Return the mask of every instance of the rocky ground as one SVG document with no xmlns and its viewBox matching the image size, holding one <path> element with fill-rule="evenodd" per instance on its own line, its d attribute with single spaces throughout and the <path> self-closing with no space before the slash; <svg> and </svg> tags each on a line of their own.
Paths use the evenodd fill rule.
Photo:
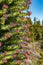
<svg viewBox="0 0 43 65">
<path fill-rule="evenodd" d="M 37 52 L 37 54 L 35 53 L 36 57 L 37 55 L 38 61 L 37 59 L 34 61 L 33 61 L 32 65 L 43 65 L 43 42 L 41 41 L 33 43 L 32 42 L 32 47 L 35 47 L 34 50 L 35 51 Z"/>
</svg>

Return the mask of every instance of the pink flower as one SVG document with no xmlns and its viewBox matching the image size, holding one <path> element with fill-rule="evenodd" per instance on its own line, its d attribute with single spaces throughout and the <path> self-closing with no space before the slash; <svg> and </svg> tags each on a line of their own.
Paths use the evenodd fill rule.
<svg viewBox="0 0 43 65">
<path fill-rule="evenodd" d="M 24 1 L 23 6 L 26 7 L 26 3 Z"/>
<path fill-rule="evenodd" d="M 12 26 L 15 27 L 16 25 L 16 23 L 13 23 Z"/>
<path fill-rule="evenodd" d="M 21 32 L 19 31 L 21 30 L 16 30 L 17 33 Z"/>
<path fill-rule="evenodd" d="M 25 38 L 27 42 L 30 41 L 30 38 L 27 37 Z"/>
<path fill-rule="evenodd" d="M 31 54 L 30 51 L 27 51 L 27 54 L 30 55 Z"/>
<path fill-rule="evenodd" d="M 7 59 L 3 59 L 2 61 L 3 63 L 7 63 Z"/>
<path fill-rule="evenodd" d="M 7 18 L 8 17 L 7 14 L 3 14 L 3 17 Z"/>
<path fill-rule="evenodd" d="M 0 48 L 2 46 L 2 42 L 0 42 Z"/>
<path fill-rule="evenodd" d="M 18 56 L 15 54 L 14 53 L 13 58 L 16 58 Z"/>
<path fill-rule="evenodd" d="M 26 25 L 24 25 L 24 28 L 27 29 L 29 27 Z"/>
<path fill-rule="evenodd" d="M 2 54 L 7 55 L 7 51 L 3 51 L 5 52 Z"/>
<path fill-rule="evenodd" d="M 23 48 L 24 46 L 24 44 L 19 44 L 21 45 L 19 46 Z"/>
<path fill-rule="evenodd" d="M 32 32 L 26 31 L 27 34 L 30 34 Z"/>
<path fill-rule="evenodd" d="M 18 55 L 21 51 L 19 50 L 17 50 Z"/>
<path fill-rule="evenodd" d="M 12 36 L 11 35 L 7 33 L 6 36 L 7 40 L 8 39 Z"/>
<path fill-rule="evenodd" d="M 22 17 L 21 19 L 24 20 L 26 18 Z"/>
<path fill-rule="evenodd" d="M 22 10 L 20 8 L 19 12 L 22 13 Z"/>
<path fill-rule="evenodd" d="M 31 4 L 33 2 L 29 1 L 28 0 L 28 4 Z"/>
<path fill-rule="evenodd" d="M 28 58 L 24 60 L 25 65 L 29 65 L 29 58 Z"/>
<path fill-rule="evenodd" d="M 24 62 L 26 65 L 28 63 L 28 59 L 25 59 Z"/>
<path fill-rule="evenodd" d="M 4 4 L 3 7 L 3 8 L 8 9 L 8 5 Z"/>
<path fill-rule="evenodd" d="M 26 58 L 27 54 L 25 51 L 23 54 Z"/>
<path fill-rule="evenodd" d="M 29 17 L 32 13 L 33 12 L 28 12 Z"/>
<path fill-rule="evenodd" d="M 28 24 L 28 27 L 31 27 L 31 24 Z"/>
</svg>

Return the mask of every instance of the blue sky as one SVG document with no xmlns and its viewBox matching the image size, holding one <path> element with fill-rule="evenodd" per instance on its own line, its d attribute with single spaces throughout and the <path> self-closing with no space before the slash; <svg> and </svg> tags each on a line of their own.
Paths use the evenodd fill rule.
<svg viewBox="0 0 43 65">
<path fill-rule="evenodd" d="M 30 9 L 32 12 L 31 18 L 34 19 L 32 18 L 36 17 L 41 20 L 43 19 L 43 0 L 32 0 L 32 5 L 31 3 Z"/>
</svg>

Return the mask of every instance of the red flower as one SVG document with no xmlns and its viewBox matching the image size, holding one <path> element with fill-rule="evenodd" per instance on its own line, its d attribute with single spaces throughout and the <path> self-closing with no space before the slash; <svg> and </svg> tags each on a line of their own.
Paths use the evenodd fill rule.
<svg viewBox="0 0 43 65">
<path fill-rule="evenodd" d="M 19 60 L 18 59 L 17 64 L 20 64 L 21 62 L 21 60 Z"/>
<path fill-rule="evenodd" d="M 6 38 L 8 39 L 12 36 L 10 34 L 6 34 Z"/>
<path fill-rule="evenodd" d="M 19 50 L 17 50 L 18 55 L 21 51 Z"/>
<path fill-rule="evenodd" d="M 7 59 L 3 59 L 2 61 L 3 63 L 7 63 Z"/>
<path fill-rule="evenodd" d="M 3 7 L 3 8 L 8 9 L 8 5 L 4 4 Z"/>
<path fill-rule="evenodd" d="M 2 54 L 7 55 L 7 51 L 3 51 L 5 52 Z"/>
<path fill-rule="evenodd" d="M 0 42 L 0 48 L 2 46 L 2 42 Z"/>
</svg>

